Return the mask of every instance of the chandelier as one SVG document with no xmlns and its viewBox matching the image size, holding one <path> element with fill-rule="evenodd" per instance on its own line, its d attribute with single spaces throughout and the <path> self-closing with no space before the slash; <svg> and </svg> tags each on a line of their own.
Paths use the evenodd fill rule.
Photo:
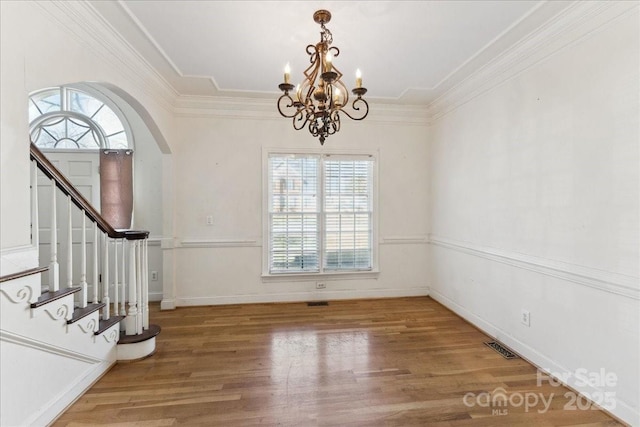
<svg viewBox="0 0 640 427">
<path fill-rule="evenodd" d="M 362 98 L 368 90 L 362 86 L 362 77 L 359 69 L 356 73 L 356 87 L 351 91 L 355 98 L 348 109 L 343 108 L 349 105 L 349 93 L 342 80 L 343 75 L 332 63 L 333 58 L 338 56 L 340 51 L 337 47 L 331 45 L 333 40 L 331 32 L 324 26 L 331 20 L 331 13 L 326 10 L 319 10 L 314 13 L 313 20 L 321 26 L 320 42 L 315 45 L 311 44 L 307 46 L 306 51 L 309 56 L 310 65 L 304 72 L 304 81 L 296 86 L 290 83 L 290 69 L 289 64 L 285 67 L 284 82 L 279 85 L 279 89 L 284 92 L 277 102 L 278 111 L 283 117 L 292 119 L 294 129 L 300 130 L 306 127 L 314 137 L 318 137 L 322 146 L 328 136 L 340 131 L 341 113 L 353 120 L 362 120 L 367 116 L 369 109 L 368 103 Z"/>
</svg>

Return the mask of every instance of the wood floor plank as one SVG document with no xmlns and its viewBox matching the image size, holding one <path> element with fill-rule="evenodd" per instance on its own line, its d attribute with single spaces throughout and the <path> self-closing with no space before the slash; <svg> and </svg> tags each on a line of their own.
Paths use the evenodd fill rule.
<svg viewBox="0 0 640 427">
<path fill-rule="evenodd" d="M 622 426 L 601 410 L 565 410 L 567 389 L 544 384 L 538 386 L 535 368 L 522 359 L 507 360 L 484 344 L 489 338 L 447 309 L 428 297 L 372 300 L 331 301 L 328 306 L 308 306 L 302 303 L 188 307 L 162 312 L 156 304 L 151 306 L 151 321 L 163 328 L 157 339 L 157 351 L 152 357 L 132 363 L 118 364 L 99 381 L 55 422 L 54 426 L 171 426 L 175 425 L 214 426 L 454 426 Z M 490 393 L 502 389 L 507 395 L 533 393 L 549 400 L 548 411 L 541 402 L 532 407 L 467 405 L 464 398 L 467 393 Z"/>
</svg>

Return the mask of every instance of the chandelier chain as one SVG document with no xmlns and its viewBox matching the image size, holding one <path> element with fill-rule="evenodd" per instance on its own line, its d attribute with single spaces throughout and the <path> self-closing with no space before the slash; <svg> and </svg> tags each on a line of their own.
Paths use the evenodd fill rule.
<svg viewBox="0 0 640 427">
<path fill-rule="evenodd" d="M 323 24 L 325 23 L 321 23 L 321 42 L 323 42 L 327 44 L 327 45 L 331 45 L 331 44 L 333 40 L 332 34 L 328 28 Z"/>
</svg>

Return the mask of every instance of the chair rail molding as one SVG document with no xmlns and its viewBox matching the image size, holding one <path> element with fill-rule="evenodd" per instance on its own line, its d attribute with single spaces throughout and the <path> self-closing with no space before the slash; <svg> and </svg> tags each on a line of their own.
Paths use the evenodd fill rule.
<svg viewBox="0 0 640 427">
<path fill-rule="evenodd" d="M 425 245 L 429 243 L 429 238 L 425 235 L 418 235 L 414 236 L 387 236 L 382 238 L 380 244 L 383 245 L 392 245 L 415 244 L 423 244 Z"/>
<path fill-rule="evenodd" d="M 636 300 L 640 300 L 640 278 L 568 263 L 556 260 L 547 259 L 512 251 L 492 248 L 438 236 L 431 235 L 429 241 L 431 245 L 482 258 L 561 279 L 609 293 L 615 294 Z"/>
<path fill-rule="evenodd" d="M 180 240 L 176 248 L 219 248 L 242 247 L 261 247 L 260 239 L 218 239 L 205 239 L 185 238 Z"/>
</svg>

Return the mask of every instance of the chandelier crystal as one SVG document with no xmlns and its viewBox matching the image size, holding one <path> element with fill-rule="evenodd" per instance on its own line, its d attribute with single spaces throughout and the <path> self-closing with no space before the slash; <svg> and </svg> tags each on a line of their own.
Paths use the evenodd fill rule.
<svg viewBox="0 0 640 427">
<path fill-rule="evenodd" d="M 331 45 L 333 40 L 331 32 L 324 26 L 331 20 L 331 13 L 326 10 L 319 10 L 314 13 L 313 20 L 321 26 L 320 42 L 315 45 L 311 44 L 307 46 L 306 51 L 309 56 L 310 65 L 304 72 L 304 78 L 301 84 L 294 86 L 290 81 L 290 71 L 289 64 L 285 67 L 284 82 L 279 85 L 279 89 L 284 92 L 277 102 L 278 111 L 283 117 L 292 119 L 294 129 L 300 130 L 306 127 L 314 137 L 318 137 L 322 146 L 328 136 L 340 131 L 341 113 L 353 120 L 362 120 L 368 115 L 369 109 L 368 103 L 363 98 L 367 91 L 362 85 L 362 76 L 359 69 L 356 73 L 356 86 L 351 92 L 355 97 L 349 106 L 350 99 L 348 90 L 342 81 L 343 74 L 333 65 L 333 58 L 339 56 L 340 50 L 336 47 Z"/>
</svg>

